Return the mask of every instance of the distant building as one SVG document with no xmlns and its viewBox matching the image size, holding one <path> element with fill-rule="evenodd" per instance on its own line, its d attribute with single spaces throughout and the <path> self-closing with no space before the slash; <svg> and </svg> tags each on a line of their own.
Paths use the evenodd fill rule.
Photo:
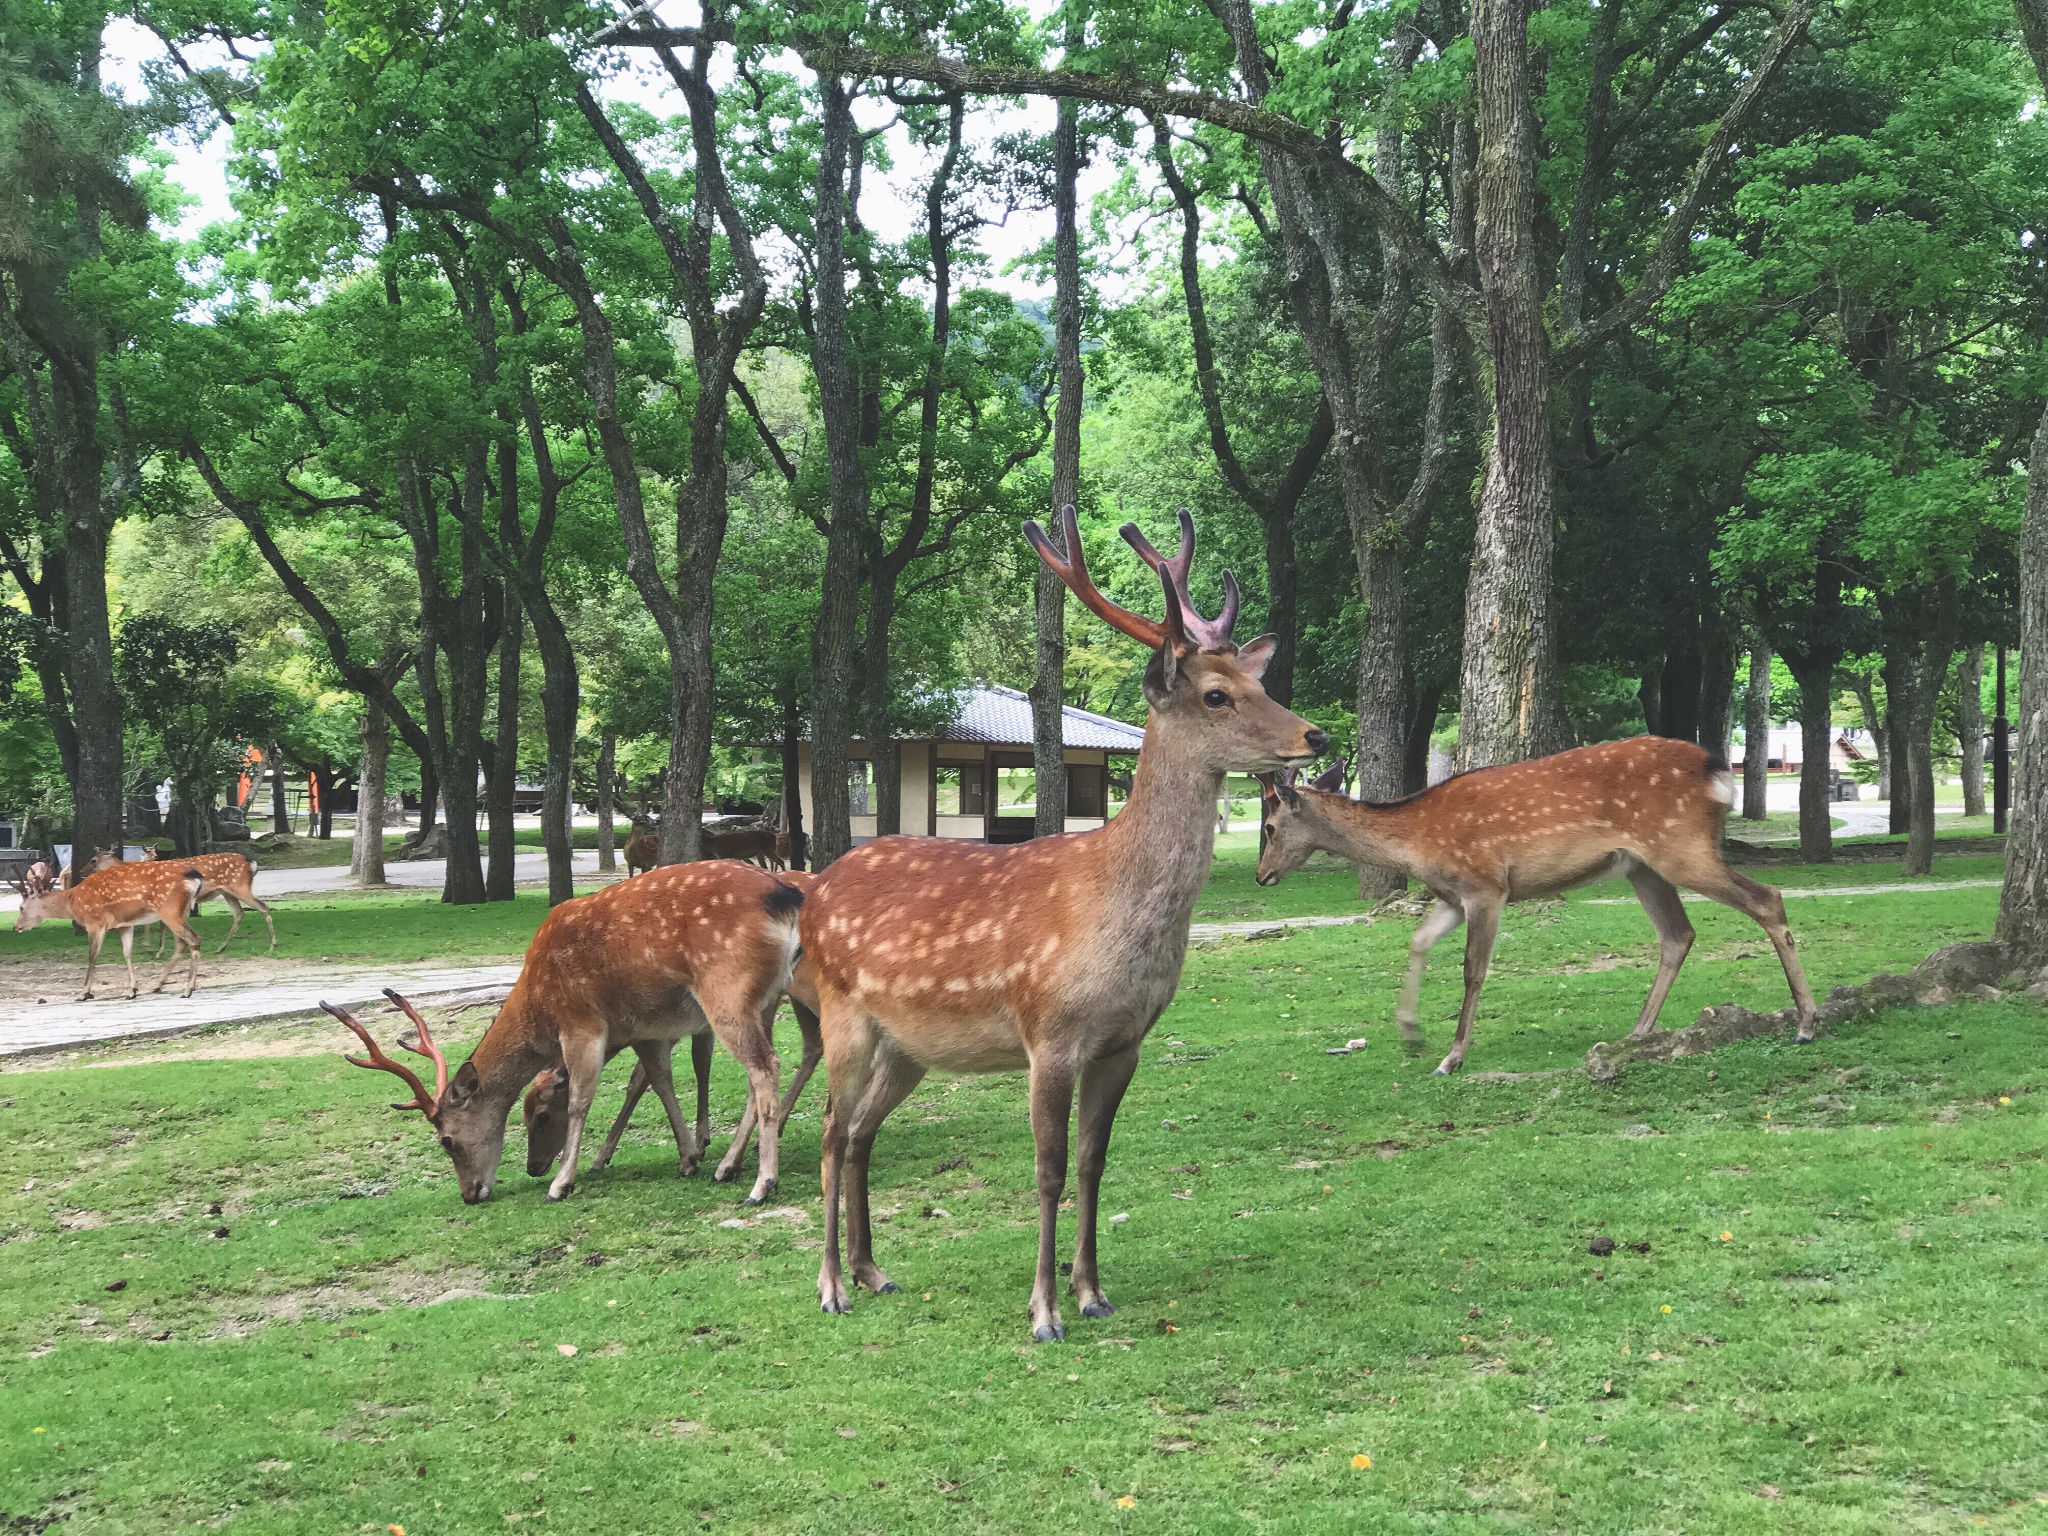
<svg viewBox="0 0 2048 1536">
<path fill-rule="evenodd" d="M 1025 841 L 1034 835 L 1031 808 L 998 804 L 1005 771 L 1033 769 L 1033 726 L 1030 698 L 1015 689 L 974 687 L 960 691 L 953 720 L 933 735 L 899 739 L 901 827 L 905 833 L 1002 843 Z M 1110 758 L 1137 754 L 1143 742 L 1143 729 L 1074 707 L 1064 708 L 1063 753 L 1067 776 L 1067 831 L 1086 831 L 1103 825 L 1108 816 Z M 852 834 L 857 842 L 876 836 L 872 773 L 867 742 L 856 738 L 851 747 Z M 799 744 L 799 785 L 805 828 L 815 827 L 811 742 Z"/>
</svg>

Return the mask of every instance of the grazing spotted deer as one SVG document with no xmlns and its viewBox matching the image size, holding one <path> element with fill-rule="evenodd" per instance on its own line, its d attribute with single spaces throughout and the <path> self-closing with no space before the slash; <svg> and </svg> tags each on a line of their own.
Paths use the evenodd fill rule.
<svg viewBox="0 0 2048 1536">
<path fill-rule="evenodd" d="M 585 1120 L 608 1056 L 633 1047 L 666 1111 L 679 1148 L 696 1146 L 675 1096 L 669 1061 L 676 1041 L 710 1030 L 747 1069 L 755 1111 L 763 1117 L 761 1170 L 746 1203 L 757 1204 L 778 1185 L 776 1105 L 780 1071 L 769 1030 L 795 958 L 801 891 L 764 872 L 727 861 L 664 867 L 554 908 L 536 933 L 513 991 L 467 1061 L 453 1075 L 418 1011 L 393 991 L 385 995 L 413 1021 L 418 1043 L 398 1042 L 435 1061 L 437 1079 L 431 1093 L 405 1065 L 386 1056 L 363 1026 L 339 1007 L 321 1005 L 369 1047 L 370 1060 L 347 1057 L 355 1065 L 393 1072 L 413 1089 L 413 1099 L 396 1106 L 425 1112 L 455 1165 L 464 1201 L 486 1200 L 495 1184 L 510 1110 L 538 1074 L 560 1060 L 566 1076 L 566 1134 L 548 1199 L 560 1200 L 574 1189 Z M 694 1155 L 684 1154 L 684 1172 L 694 1168 Z"/>
<path fill-rule="evenodd" d="M 1411 1049 L 1422 1048 L 1416 1001 L 1429 950 L 1461 923 L 1467 924 L 1464 997 L 1453 1045 L 1435 1072 L 1448 1075 L 1464 1061 L 1502 910 L 1507 904 L 1614 877 L 1627 877 L 1660 938 L 1660 967 L 1630 1038 L 1650 1033 L 1695 937 L 1675 886 L 1686 886 L 1757 921 L 1778 953 L 1795 1002 L 1798 1040 L 1812 1039 L 1816 1005 L 1794 947 L 1780 893 L 1727 867 L 1718 850 L 1734 791 L 1732 773 L 1720 756 L 1689 742 L 1645 736 L 1462 774 L 1414 795 L 1385 804 L 1351 800 L 1322 779 L 1299 788 L 1288 778 L 1265 775 L 1259 885 L 1271 886 L 1320 849 L 1343 859 L 1389 866 L 1423 883 L 1437 902 L 1414 936 L 1396 1018 Z"/>
<path fill-rule="evenodd" d="M 233 913 L 230 931 L 215 954 L 224 953 L 238 930 L 247 907 L 254 906 L 264 918 L 270 939 L 270 950 L 274 952 L 277 942 L 272 910 L 253 890 L 253 879 L 259 867 L 244 855 L 232 852 L 218 852 L 181 860 L 172 859 L 182 867 L 198 869 L 204 877 L 200 902 L 217 897 L 230 905 Z M 94 855 L 90 868 L 96 873 L 123 863 L 117 850 L 100 849 Z M 138 863 L 160 861 L 159 853 L 151 847 Z"/>
<path fill-rule="evenodd" d="M 1154 652 L 1143 681 L 1150 712 L 1130 799 L 1103 828 L 1002 847 L 893 836 L 858 847 L 824 871 L 800 918 L 804 956 L 816 979 L 829 1086 L 823 1142 L 826 1233 L 818 1291 L 825 1312 L 849 1310 L 839 1242 L 839 1207 L 844 1194 L 853 1281 L 877 1292 L 896 1290 L 872 1258 L 867 1171 L 876 1130 L 928 1071 L 993 1072 L 1027 1068 L 1040 1209 L 1038 1262 L 1028 1321 L 1039 1342 L 1065 1336 L 1055 1293 L 1058 1209 L 1068 1173 L 1069 1122 L 1079 1090 L 1079 1192 L 1072 1287 L 1087 1318 L 1109 1315 L 1097 1268 L 1097 1197 L 1112 1123 L 1147 1033 L 1177 990 L 1193 907 L 1211 865 L 1215 804 L 1227 771 L 1267 771 L 1312 760 L 1328 746 L 1323 731 L 1268 698 L 1259 680 L 1276 643 L 1267 635 L 1240 647 L 1231 638 L 1239 593 L 1227 575 L 1222 615 L 1203 620 L 1187 595 L 1195 527 L 1183 510 L 1179 553 L 1165 560 L 1132 524 L 1121 532 L 1162 580 L 1166 620 L 1155 623 L 1104 598 L 1088 575 L 1074 509 L 1064 508 L 1066 555 L 1059 554 L 1035 522 L 1025 529 L 1039 556 L 1094 614 Z"/>
<path fill-rule="evenodd" d="M 14 926 L 15 932 L 27 932 L 46 920 L 73 920 L 86 930 L 89 947 L 88 969 L 81 1001 L 90 1000 L 101 947 L 108 931 L 119 930 L 131 1000 L 138 992 L 132 957 L 134 929 L 161 921 L 178 943 L 152 992 L 161 992 L 180 958 L 188 956 L 188 980 L 183 996 L 190 997 L 196 986 L 196 965 L 202 941 L 187 922 L 203 886 L 204 875 L 180 862 L 127 863 L 86 877 L 73 886 L 24 895 Z"/>
</svg>

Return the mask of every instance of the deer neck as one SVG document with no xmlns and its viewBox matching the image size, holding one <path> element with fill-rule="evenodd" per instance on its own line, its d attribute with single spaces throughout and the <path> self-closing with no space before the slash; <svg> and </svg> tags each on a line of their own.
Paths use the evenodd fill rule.
<svg viewBox="0 0 2048 1536">
<path fill-rule="evenodd" d="M 1369 862 L 1404 869 L 1412 863 L 1412 852 L 1404 825 L 1405 807 L 1379 806 L 1324 791 L 1300 790 L 1317 848 L 1350 862 Z"/>
<path fill-rule="evenodd" d="M 1194 905 L 1208 877 L 1213 853 L 1216 807 L 1224 783 L 1223 773 L 1176 762 L 1169 753 L 1152 751 L 1149 746 L 1140 752 L 1130 796 L 1123 810 L 1104 829 L 1110 872 L 1109 884 L 1125 913 L 1141 914 L 1148 927 L 1185 930 Z"/>
<path fill-rule="evenodd" d="M 476 1068 L 480 1081 L 479 1093 L 488 1103 L 504 1102 L 507 1113 L 536 1075 L 552 1064 L 561 1054 L 559 1042 L 554 1033 L 536 1028 L 515 991 L 479 1041 L 470 1059 Z"/>
</svg>

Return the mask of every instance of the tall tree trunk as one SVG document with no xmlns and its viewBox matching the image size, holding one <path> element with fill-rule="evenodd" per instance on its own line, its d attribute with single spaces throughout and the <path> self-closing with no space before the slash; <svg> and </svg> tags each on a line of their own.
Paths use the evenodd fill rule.
<svg viewBox="0 0 2048 1536">
<path fill-rule="evenodd" d="M 1799 794 L 1800 856 L 1807 863 L 1832 863 L 1832 813 L 1830 795 L 1830 775 L 1833 734 L 1831 687 L 1836 659 L 1832 656 L 1788 658 L 1801 693 L 1802 762 Z"/>
<path fill-rule="evenodd" d="M 422 757 L 419 761 L 421 779 L 419 825 L 409 839 L 415 847 L 424 840 L 436 822 L 439 799 L 439 781 L 430 758 Z"/>
<path fill-rule="evenodd" d="M 488 900 L 511 901 L 515 896 L 516 854 L 515 796 L 518 765 L 521 663 L 523 646 L 524 616 L 514 584 L 509 580 L 503 583 L 503 603 L 498 648 L 495 734 L 491 744 L 490 771 L 487 776 L 488 868 L 485 882 Z"/>
<path fill-rule="evenodd" d="M 596 767 L 597 781 L 595 800 L 598 823 L 597 834 L 598 871 L 602 874 L 615 873 L 617 866 L 615 824 L 615 788 L 617 732 L 606 724 L 602 729 L 601 745 Z"/>
<path fill-rule="evenodd" d="M 549 906 L 569 901 L 574 895 L 573 848 L 573 772 L 581 686 L 572 646 L 558 613 L 544 597 L 531 605 L 534 633 L 543 668 L 542 703 L 547 756 L 541 816 L 548 867 Z"/>
<path fill-rule="evenodd" d="M 1996 933 L 2014 963 L 2029 969 L 2048 966 L 2048 411 L 2044 411 L 2029 457 L 2026 502 L 2018 539 L 2019 676 L 2011 746 L 2011 799 L 2005 853 L 2005 878 Z M 2044 84 L 2048 89 L 2048 0 L 2019 0 L 2028 42 Z"/>
<path fill-rule="evenodd" d="M 1980 641 L 1962 651 L 1956 674 L 1962 788 L 1965 816 L 1983 816 L 1986 812 L 1984 774 L 1985 724 L 1982 705 L 1984 644 Z"/>
<path fill-rule="evenodd" d="M 1911 763 L 1912 720 L 1909 701 L 1917 686 L 1913 659 L 1896 646 L 1885 655 L 1882 674 L 1886 689 L 1885 735 L 1889 759 L 1891 796 L 1889 801 L 1888 834 L 1901 836 L 1909 831 L 1916 783 Z"/>
<path fill-rule="evenodd" d="M 1871 737 L 1877 765 L 1876 798 L 1889 803 L 1892 795 L 1892 757 L 1889 738 L 1880 712 L 1875 701 L 1875 684 L 1867 673 L 1852 674 L 1866 733 Z"/>
<path fill-rule="evenodd" d="M 330 762 L 324 760 L 308 768 L 310 798 L 315 804 L 309 805 L 309 832 L 320 840 L 331 840 L 335 776 Z M 211 820 L 210 806 L 201 824 Z"/>
<path fill-rule="evenodd" d="M 1751 641 L 1744 721 L 1745 743 L 1742 819 L 1761 822 L 1768 816 L 1768 769 L 1771 720 L 1771 650 L 1768 640 L 1758 633 Z"/>
<path fill-rule="evenodd" d="M 1666 738 L 1700 742 L 1703 662 L 1694 621 L 1672 636 L 1672 645 L 1666 655 L 1659 683 L 1660 720 L 1657 734 Z"/>
<path fill-rule="evenodd" d="M 1055 248 L 1055 356 L 1058 384 L 1053 440 L 1051 495 L 1054 511 L 1079 502 L 1079 463 L 1083 384 L 1080 350 L 1081 307 L 1077 191 L 1081 159 L 1078 102 L 1063 99 L 1058 106 L 1054 152 Z M 1064 736 L 1065 586 L 1043 562 L 1035 562 L 1036 674 L 1029 692 L 1033 719 L 1035 786 L 1034 836 L 1056 835 L 1065 831 L 1066 795 Z M 1066 41 L 1070 52 L 1078 51 L 1081 40 L 1077 13 L 1069 20 Z M 1060 517 L 1053 517 L 1051 536 L 1056 549 L 1064 543 Z"/>
<path fill-rule="evenodd" d="M 286 836 L 291 828 L 286 790 L 285 765 L 281 748 L 273 741 L 266 749 L 266 762 L 271 778 L 271 814 L 273 835 Z"/>
<path fill-rule="evenodd" d="M 890 722 L 890 633 L 896 613 L 896 574 L 879 540 L 872 542 L 865 638 L 862 649 L 866 673 L 862 690 L 862 730 L 872 777 L 871 808 L 876 818 L 876 836 L 889 836 L 901 834 L 901 753 Z"/>
<path fill-rule="evenodd" d="M 362 741 L 361 767 L 358 776 L 358 806 L 351 872 L 365 886 L 380 886 L 387 883 L 383 846 L 386 799 L 386 774 L 390 742 L 389 723 L 380 699 L 365 698 L 361 729 Z"/>
<path fill-rule="evenodd" d="M 1531 97 L 1528 39 L 1529 0 L 1476 0 L 1472 14 L 1479 142 L 1475 250 L 1489 337 L 1492 431 L 1486 447 L 1473 555 L 1467 584 L 1460 700 L 1460 765 L 1467 768 L 1510 762 L 1559 749 L 1566 743 L 1551 607 L 1555 532 L 1555 465 L 1550 423 L 1551 373 L 1536 245 L 1536 129 Z"/>
<path fill-rule="evenodd" d="M 1703 649 L 1703 674 L 1701 682 L 1699 743 L 1727 761 L 1732 747 L 1734 684 L 1739 653 L 1733 635 L 1716 625 L 1710 633 Z"/>
<path fill-rule="evenodd" d="M 1662 681 L 1663 663 L 1661 658 L 1643 672 L 1639 681 L 1639 704 L 1645 725 L 1645 733 L 1654 736 L 1663 735 Z"/>
<path fill-rule="evenodd" d="M 1405 795 L 1416 793 L 1427 787 L 1430 762 L 1431 740 L 1441 709 L 1441 701 L 1448 688 L 1440 683 L 1417 689 L 1415 705 L 1407 725 L 1401 793 Z"/>
<path fill-rule="evenodd" d="M 86 849 L 122 847 L 124 802 L 123 707 L 113 673 L 106 572 L 109 525 L 100 508 L 100 490 L 96 478 L 77 487 L 65 525 L 64 571 L 66 588 L 64 651 L 78 766 L 73 788 L 73 846 Z M 82 476 L 96 466 L 81 463 L 74 472 Z"/>
<path fill-rule="evenodd" d="M 814 360 L 827 453 L 830 517 L 819 608 L 813 640 L 813 748 L 814 864 L 821 870 L 851 849 L 849 781 L 853 670 L 860 583 L 860 555 L 869 513 L 869 488 L 859 453 L 860 401 L 848 349 L 846 268 L 847 177 L 853 128 L 849 88 L 844 80 L 829 75 L 820 77 L 823 122 L 815 219 L 817 257 Z"/>
<path fill-rule="evenodd" d="M 800 758 L 801 718 L 794 686 L 784 695 L 780 755 L 782 784 L 783 827 L 789 839 L 790 867 L 799 871 L 808 867 L 809 849 L 805 831 L 801 793 L 801 762 Z"/>
</svg>

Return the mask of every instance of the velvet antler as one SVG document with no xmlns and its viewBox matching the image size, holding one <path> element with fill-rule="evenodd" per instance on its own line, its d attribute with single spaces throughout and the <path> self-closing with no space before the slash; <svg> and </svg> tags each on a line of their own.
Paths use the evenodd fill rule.
<svg viewBox="0 0 2048 1536">
<path fill-rule="evenodd" d="M 1116 629 L 1152 650 L 1164 645 L 1171 631 L 1178 630 L 1169 591 L 1169 626 L 1163 626 L 1117 605 L 1098 591 L 1087 569 L 1080 539 L 1076 509 L 1070 505 L 1060 509 L 1066 546 L 1065 556 L 1057 551 L 1036 519 L 1024 522 L 1024 534 L 1046 566 L 1053 571 L 1088 609 Z"/>
<path fill-rule="evenodd" d="M 417 1043 L 410 1042 L 401 1035 L 398 1041 L 401 1047 L 430 1058 L 434 1062 L 436 1070 L 435 1101 L 439 1101 L 444 1094 L 450 1077 L 450 1070 L 444 1055 L 432 1039 L 427 1023 L 411 1003 L 393 989 L 385 988 L 384 996 L 405 1013 L 416 1029 Z"/>
<path fill-rule="evenodd" d="M 1120 531 L 1130 545 L 1160 577 L 1167 594 L 1169 614 L 1177 607 L 1187 639 L 1200 649 L 1217 653 L 1234 647 L 1233 632 L 1240 605 L 1240 592 L 1231 572 L 1223 572 L 1224 603 L 1216 619 L 1203 619 L 1194 605 L 1187 585 L 1195 549 L 1195 526 L 1188 508 L 1179 509 L 1180 545 L 1174 557 L 1163 557 L 1135 523 L 1126 523 Z"/>
</svg>

